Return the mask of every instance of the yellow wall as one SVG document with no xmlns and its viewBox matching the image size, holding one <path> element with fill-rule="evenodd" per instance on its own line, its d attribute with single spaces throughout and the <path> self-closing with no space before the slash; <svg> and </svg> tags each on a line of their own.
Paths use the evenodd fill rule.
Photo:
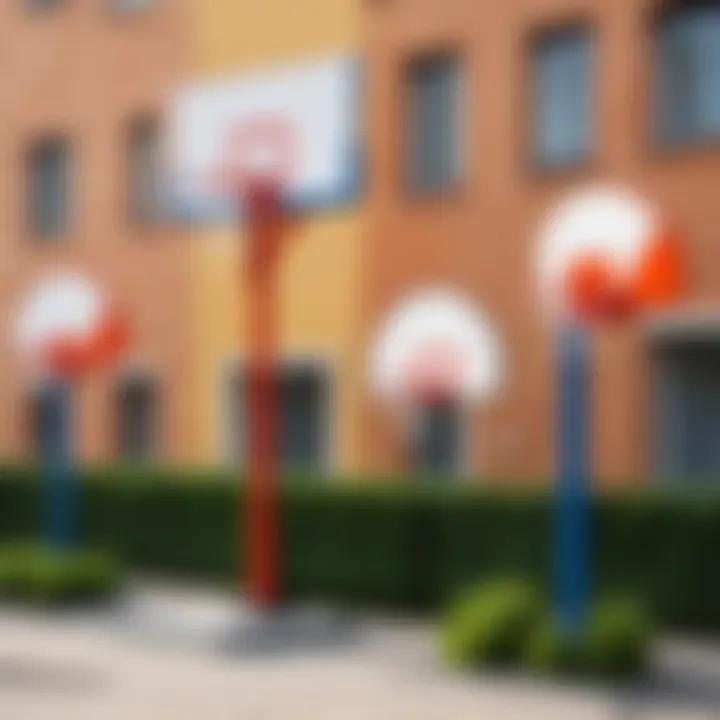
<svg viewBox="0 0 720 720">
<path fill-rule="evenodd" d="M 224 73 L 231 69 L 252 68 L 289 61 L 318 54 L 329 54 L 354 48 L 359 24 L 361 0 L 195 0 L 195 50 L 199 71 L 212 74 Z"/>
<path fill-rule="evenodd" d="M 306 220 L 291 241 L 282 266 L 280 329 L 284 357 L 313 357 L 329 362 L 333 374 L 331 418 L 332 466 L 342 469 L 356 466 L 354 439 L 361 366 L 354 344 L 359 322 L 361 225 L 359 208 L 320 213 Z M 353 51 L 358 23 L 358 0 L 195 0 L 195 28 L 196 80 L 300 62 L 313 56 Z M 199 394 L 197 402 L 197 458 L 204 463 L 219 460 L 223 444 L 221 390 L 222 377 L 229 363 L 242 355 L 242 294 L 239 286 L 241 275 L 238 243 L 231 228 L 201 231 L 197 240 L 197 330 L 195 386 Z"/>
<path fill-rule="evenodd" d="M 357 326 L 360 292 L 358 271 L 361 234 L 358 213 L 354 210 L 331 214 L 309 220 L 292 235 L 285 252 L 281 269 L 279 321 L 282 353 L 285 358 L 310 358 L 327 362 L 333 375 L 331 414 L 333 420 L 331 462 L 333 466 L 348 468 L 354 466 L 354 446 L 357 393 L 354 344 Z M 223 439 L 220 394 L 223 374 L 230 363 L 242 358 L 242 340 L 244 332 L 244 308 L 241 281 L 243 273 L 241 243 L 231 230 L 220 230 L 205 237 L 198 251 L 198 370 L 201 383 L 201 457 L 211 461 L 221 455 Z"/>
</svg>

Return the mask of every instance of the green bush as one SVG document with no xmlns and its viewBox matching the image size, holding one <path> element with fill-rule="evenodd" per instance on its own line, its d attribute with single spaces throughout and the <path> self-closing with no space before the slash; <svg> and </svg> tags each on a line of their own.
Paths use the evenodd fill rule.
<svg viewBox="0 0 720 720">
<path fill-rule="evenodd" d="M 636 677 L 646 669 L 651 632 L 647 613 L 639 603 L 616 597 L 611 597 L 598 603 L 593 610 L 581 635 L 574 637 L 561 632 L 540 600 L 540 592 L 530 583 L 514 580 L 487 583 L 461 593 L 445 614 L 442 629 L 442 653 L 445 661 L 455 666 L 467 668 L 500 667 L 516 668 L 523 667 L 531 671 L 552 676 L 585 675 L 613 678 Z"/>
<path fill-rule="evenodd" d="M 523 662 L 530 670 L 549 675 L 588 675 L 612 678 L 637 677 L 647 669 L 651 636 L 649 616 L 640 604 L 626 599 L 612 598 L 600 602 L 591 614 L 587 627 L 580 637 L 567 637 L 551 619 L 545 618 L 528 637 Z"/>
<path fill-rule="evenodd" d="M 586 672 L 587 666 L 584 643 L 575 641 L 565 636 L 551 619 L 544 617 L 528 636 L 523 654 L 523 665 L 533 672 L 544 675 L 578 675 Z"/>
<path fill-rule="evenodd" d="M 601 602 L 593 614 L 588 631 L 587 641 L 587 659 L 589 669 L 596 674 L 615 677 L 622 676 L 633 676 L 643 672 L 647 665 L 651 636 L 651 625 L 647 611 L 638 602 L 617 598 Z"/>
<path fill-rule="evenodd" d="M 109 598 L 120 589 L 121 574 L 117 564 L 104 554 L 97 552 L 82 551 L 67 553 L 59 553 L 43 547 L 31 545 L 13 545 L 0 548 L 0 598 L 47 605 L 91 602 Z"/>
<path fill-rule="evenodd" d="M 339 602 L 436 611 L 460 590 L 500 577 L 525 578 L 546 593 L 551 547 L 552 496 L 541 486 L 511 490 L 445 482 L 434 486 L 381 479 L 305 478 L 284 485 L 281 499 L 282 589 L 287 599 L 313 597 Z M 81 497 L 83 546 L 103 547 L 135 570 L 232 584 L 243 566 L 242 485 L 229 473 L 203 469 L 137 468 L 85 469 Z M 593 507 L 593 584 L 599 594 L 619 593 L 642 597 L 660 626 L 681 629 L 720 630 L 720 574 L 708 571 L 715 565 L 714 549 L 720 545 L 720 495 L 642 491 L 597 494 Z M 33 468 L 0 467 L 0 541 L 36 540 L 42 535 L 42 487 Z"/>
<path fill-rule="evenodd" d="M 517 581 L 503 581 L 487 584 L 462 594 L 445 615 L 443 629 L 443 654 L 446 661 L 456 666 L 471 667 L 492 665 L 504 666 L 518 663 L 528 636 L 537 623 L 541 609 L 539 595 L 531 585 Z"/>
</svg>

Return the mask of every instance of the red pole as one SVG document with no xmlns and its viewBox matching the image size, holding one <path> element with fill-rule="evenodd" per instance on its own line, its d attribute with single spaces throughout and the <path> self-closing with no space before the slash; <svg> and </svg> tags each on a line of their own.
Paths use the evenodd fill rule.
<svg viewBox="0 0 720 720">
<path fill-rule="evenodd" d="M 279 539 L 277 486 L 278 464 L 277 431 L 277 267 L 283 232 L 280 191 L 277 183 L 253 183 L 242 196 L 246 226 L 245 280 L 247 324 L 247 385 L 248 433 L 246 479 L 245 533 L 244 538 L 246 570 L 246 596 L 255 606 L 268 608 L 276 602 L 279 589 Z"/>
</svg>

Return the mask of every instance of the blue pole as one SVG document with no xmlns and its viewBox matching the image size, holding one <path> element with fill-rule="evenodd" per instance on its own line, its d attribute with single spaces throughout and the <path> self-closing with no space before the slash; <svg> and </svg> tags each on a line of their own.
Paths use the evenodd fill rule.
<svg viewBox="0 0 720 720">
<path fill-rule="evenodd" d="M 41 390 L 39 409 L 40 448 L 46 500 L 46 529 L 48 542 L 53 549 L 59 551 L 71 550 L 76 538 L 76 521 L 77 489 L 72 467 L 71 446 L 71 418 L 70 393 L 67 387 L 59 383 L 51 383 Z"/>
<path fill-rule="evenodd" d="M 589 567 L 589 513 L 590 505 L 589 420 L 589 360 L 587 331 L 581 327 L 569 325 L 560 329 L 557 339 L 557 454 L 558 474 L 556 492 L 554 556 L 555 564 L 555 615 L 562 632 L 569 636 L 576 636 L 583 630 L 588 612 L 590 586 Z"/>
</svg>

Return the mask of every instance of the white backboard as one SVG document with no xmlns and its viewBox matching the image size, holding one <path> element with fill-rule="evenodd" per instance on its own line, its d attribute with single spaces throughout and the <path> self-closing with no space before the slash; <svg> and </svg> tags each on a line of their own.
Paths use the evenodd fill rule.
<svg viewBox="0 0 720 720">
<path fill-rule="evenodd" d="M 347 56 L 334 56 L 300 64 L 194 84 L 182 88 L 173 101 L 170 114 L 169 159 L 169 179 L 173 214 L 177 217 L 197 221 L 214 221 L 234 216 L 233 199 L 220 189 L 216 179 L 225 168 L 223 162 L 228 153 L 228 139 L 237 126 L 260 116 L 266 117 L 276 115 L 289 124 L 297 145 L 293 172 L 288 184 L 288 198 L 291 203 L 307 206 L 333 205 L 349 201 L 354 196 L 358 181 L 359 124 L 357 99 L 358 83 L 357 60 Z"/>
<path fill-rule="evenodd" d="M 607 185 L 592 185 L 575 189 L 548 213 L 539 229 L 534 267 L 545 312 L 552 318 L 562 317 L 568 310 L 564 293 L 565 281 L 572 264 L 583 257 L 601 257 L 613 273 L 616 281 L 622 281 L 635 272 L 643 254 L 661 226 L 657 211 L 648 201 L 627 188 Z"/>
<path fill-rule="evenodd" d="M 459 400 L 469 402 L 487 399 L 498 391 L 503 376 L 503 361 L 499 338 L 486 314 L 470 300 L 452 288 L 432 287 L 419 290 L 403 300 L 391 310 L 382 323 L 371 347 L 369 362 L 370 384 L 376 394 L 392 402 L 401 399 L 407 390 L 413 368 L 427 364 L 431 375 L 437 359 L 442 363 L 437 369 L 444 375 L 448 368 L 455 376 L 440 378 L 451 382 L 449 388 Z M 446 358 L 433 355 L 433 348 L 447 348 L 453 357 L 451 367 L 445 365 Z"/>
</svg>

